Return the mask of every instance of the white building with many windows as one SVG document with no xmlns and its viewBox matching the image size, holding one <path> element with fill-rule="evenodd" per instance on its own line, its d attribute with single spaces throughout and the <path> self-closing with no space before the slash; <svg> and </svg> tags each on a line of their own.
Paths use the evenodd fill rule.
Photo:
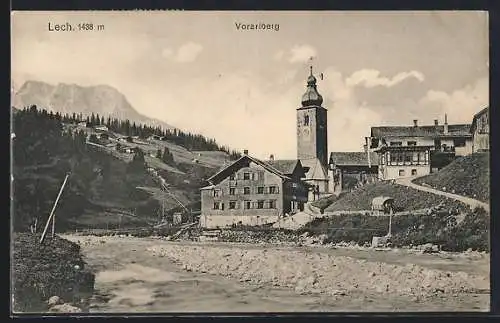
<svg viewBox="0 0 500 323">
<path fill-rule="evenodd" d="M 448 125 L 446 114 L 444 125 L 440 125 L 436 119 L 433 125 L 418 126 L 418 121 L 414 120 L 413 126 L 384 126 L 371 128 L 371 142 L 370 149 L 378 154 L 378 177 L 383 180 L 426 175 L 443 167 L 457 156 L 464 156 L 472 153 L 473 139 L 470 130 L 470 124 L 462 124 Z"/>
</svg>

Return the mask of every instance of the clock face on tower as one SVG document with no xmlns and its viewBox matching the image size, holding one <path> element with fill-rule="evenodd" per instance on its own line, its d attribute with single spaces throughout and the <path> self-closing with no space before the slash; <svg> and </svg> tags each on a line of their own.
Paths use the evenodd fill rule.
<svg viewBox="0 0 500 323">
<path fill-rule="evenodd" d="M 303 130 L 303 134 L 305 138 L 309 138 L 310 132 L 309 128 L 304 128 Z"/>
</svg>

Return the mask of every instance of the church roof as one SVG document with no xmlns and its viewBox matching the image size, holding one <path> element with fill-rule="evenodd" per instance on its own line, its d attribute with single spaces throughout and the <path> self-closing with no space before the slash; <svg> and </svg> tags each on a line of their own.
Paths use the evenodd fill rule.
<svg viewBox="0 0 500 323">
<path fill-rule="evenodd" d="M 328 175 L 327 171 L 318 158 L 309 158 L 307 159 L 301 159 L 300 161 L 305 170 L 306 180 L 317 179 L 327 179 Z"/>
<path fill-rule="evenodd" d="M 332 152 L 330 155 L 330 162 L 338 166 L 369 166 L 368 160 L 368 156 L 366 152 Z M 378 155 L 374 152 L 370 152 L 370 161 L 372 166 L 377 165 L 378 161 Z"/>
<path fill-rule="evenodd" d="M 316 84 L 317 80 L 316 79 L 312 73 L 312 65 L 311 68 L 310 74 L 307 80 L 307 88 L 305 93 L 303 94 L 301 102 L 303 107 L 312 106 L 321 106 L 323 102 L 323 97 L 318 93 Z"/>
</svg>

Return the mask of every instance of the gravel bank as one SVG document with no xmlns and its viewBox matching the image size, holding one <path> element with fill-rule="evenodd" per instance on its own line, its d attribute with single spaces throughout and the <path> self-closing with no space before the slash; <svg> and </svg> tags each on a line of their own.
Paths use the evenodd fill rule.
<svg viewBox="0 0 500 323">
<path fill-rule="evenodd" d="M 157 245 L 147 248 L 154 255 L 167 257 L 180 265 L 187 271 L 205 272 L 235 278 L 239 280 L 254 283 L 293 288 L 297 292 L 303 294 L 323 294 L 340 296 L 361 291 L 419 296 L 445 294 L 473 293 L 489 289 L 489 277 L 477 276 L 462 272 L 450 272 L 430 269 L 411 264 L 404 266 L 368 261 L 341 256 L 333 256 L 321 253 L 302 251 L 291 251 L 264 249 L 260 250 L 248 250 L 218 246 L 195 246 Z"/>
</svg>

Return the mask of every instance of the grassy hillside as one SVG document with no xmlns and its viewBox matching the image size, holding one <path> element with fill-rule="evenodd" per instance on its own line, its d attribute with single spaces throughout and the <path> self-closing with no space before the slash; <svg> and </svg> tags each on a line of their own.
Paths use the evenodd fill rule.
<svg viewBox="0 0 500 323">
<path fill-rule="evenodd" d="M 417 184 L 426 184 L 439 190 L 443 190 L 457 194 L 477 199 L 484 202 L 489 202 L 490 196 L 490 170 L 489 153 L 477 153 L 467 156 L 458 158 L 454 161 L 436 173 L 424 176 L 413 181 Z"/>
<path fill-rule="evenodd" d="M 14 117 L 13 126 L 16 137 L 13 142 L 14 210 L 13 224 L 16 230 L 25 231 L 38 218 L 38 228 L 44 225 L 57 195 L 66 173 L 70 171 L 70 176 L 57 208 L 57 229 L 62 230 L 70 228 L 106 228 L 143 226 L 158 220 L 162 208 L 161 202 L 166 213 L 172 212 L 180 206 L 176 200 L 160 191 L 157 177 L 147 171 L 148 166 L 155 168 L 166 181 L 172 194 L 183 203 L 195 207 L 199 201 L 199 189 L 204 179 L 213 173 L 217 167 L 223 164 L 228 155 L 224 152 L 207 154 L 207 165 L 198 162 L 204 158 L 202 153 L 194 152 L 165 141 L 151 141 L 135 139 L 131 142 L 119 142 L 124 146 L 139 148 L 135 153 L 120 153 L 115 149 L 86 143 L 87 137 L 94 131 L 90 128 L 79 128 L 74 124 L 63 122 L 61 116 L 34 108 L 17 112 Z M 172 158 L 166 164 L 164 160 L 158 158 L 152 153 L 166 148 L 171 147 Z M 118 143 L 111 135 L 106 143 Z M 197 163 L 191 160 L 195 154 L 198 158 Z"/>
<path fill-rule="evenodd" d="M 392 184 L 388 182 L 376 182 L 367 185 L 345 194 L 325 208 L 325 212 L 341 211 L 370 210 L 373 198 L 380 196 L 389 196 L 395 199 L 394 203 L 396 211 L 404 211 L 428 208 L 442 203 L 443 208 L 454 209 L 463 209 L 467 208 L 464 204 L 447 198 L 429 193 L 420 191 L 396 184 Z"/>
<path fill-rule="evenodd" d="M 398 216 L 394 216 L 392 222 L 392 244 L 397 247 L 413 245 L 415 246 L 430 243 L 440 245 L 444 251 L 464 251 L 470 248 L 481 251 L 489 251 L 490 218 L 482 208 L 467 212 L 462 222 L 458 222 L 454 216 L 450 216 L 447 212 L 436 212 L 427 216 L 415 215 L 411 214 Z M 338 215 L 314 220 L 306 225 L 300 232 L 307 232 L 311 235 L 326 235 L 325 243 L 352 242 L 359 244 L 371 243 L 373 236 L 383 236 L 388 233 L 388 217 L 370 216 L 363 214 L 350 214 L 348 215 Z"/>
</svg>

